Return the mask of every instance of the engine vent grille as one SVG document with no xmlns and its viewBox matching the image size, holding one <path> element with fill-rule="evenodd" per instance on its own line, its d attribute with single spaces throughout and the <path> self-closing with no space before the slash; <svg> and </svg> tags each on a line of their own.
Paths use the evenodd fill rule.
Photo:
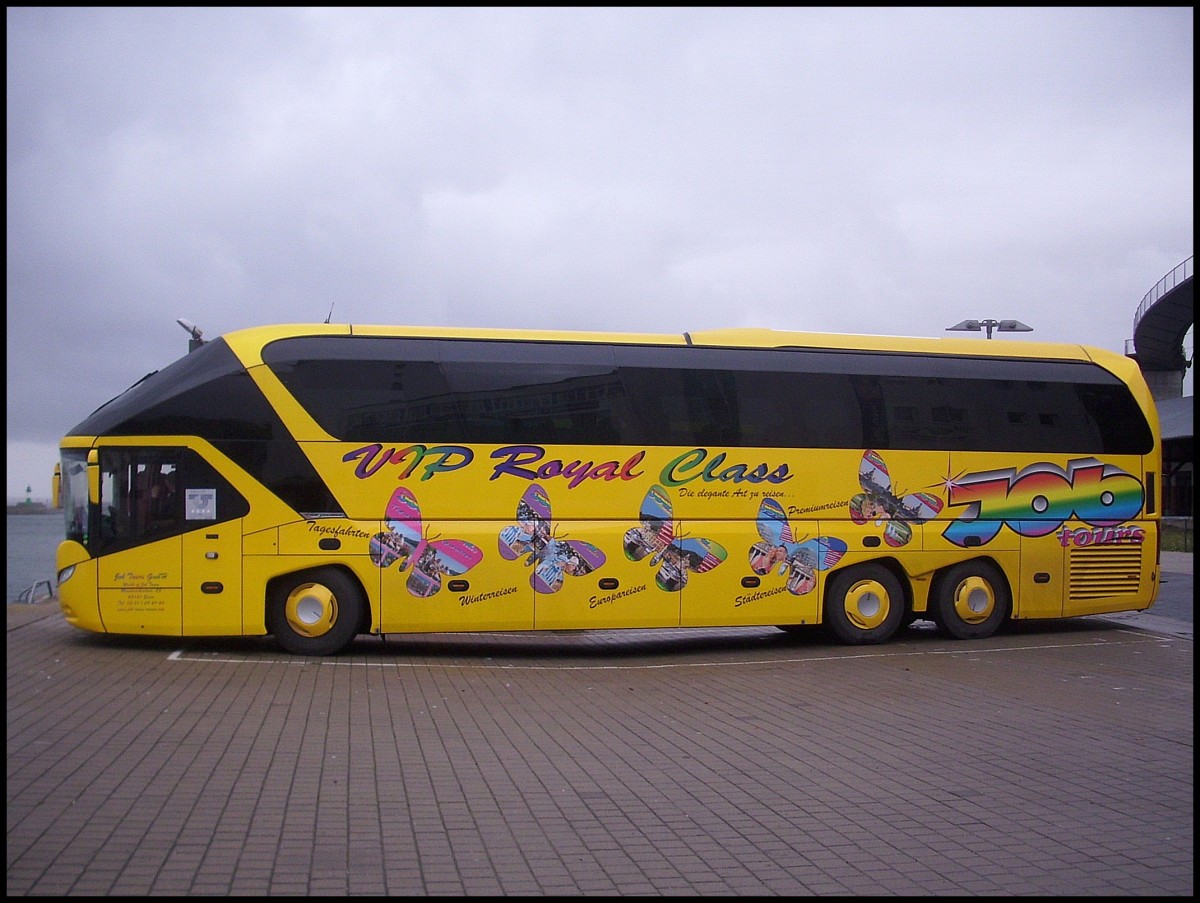
<svg viewBox="0 0 1200 903">
<path fill-rule="evenodd" d="M 1142 552 L 1140 545 L 1130 544 L 1075 548 L 1071 550 L 1069 564 L 1069 599 L 1078 602 L 1116 596 L 1136 596 L 1140 583 Z"/>
</svg>

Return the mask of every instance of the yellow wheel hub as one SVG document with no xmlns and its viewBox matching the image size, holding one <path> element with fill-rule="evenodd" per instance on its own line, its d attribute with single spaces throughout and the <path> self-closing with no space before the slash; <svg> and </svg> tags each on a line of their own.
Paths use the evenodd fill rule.
<svg viewBox="0 0 1200 903">
<path fill-rule="evenodd" d="M 956 588 L 954 596 L 954 604 L 955 612 L 962 621 L 969 624 L 978 624 L 988 619 L 995 609 L 996 601 L 992 586 L 987 580 L 974 576 L 962 581 Z"/>
<path fill-rule="evenodd" d="M 886 621 L 891 609 L 891 600 L 885 587 L 875 580 L 863 580 L 854 584 L 845 595 L 845 613 L 850 622 L 856 627 L 862 630 L 873 630 Z"/>
<path fill-rule="evenodd" d="M 337 620 L 338 610 L 336 597 L 328 588 L 320 584 L 309 583 L 297 587 L 288 595 L 285 612 L 289 626 L 298 634 L 308 637 L 319 637 L 330 631 Z"/>
</svg>

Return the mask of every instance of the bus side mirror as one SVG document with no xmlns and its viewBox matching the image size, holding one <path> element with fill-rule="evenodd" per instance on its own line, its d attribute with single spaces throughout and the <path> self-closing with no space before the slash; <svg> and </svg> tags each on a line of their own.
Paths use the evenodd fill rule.
<svg viewBox="0 0 1200 903">
<path fill-rule="evenodd" d="M 60 494 L 61 486 L 61 463 L 55 463 L 51 486 L 51 507 L 57 509 L 61 507 L 61 498 Z"/>
<path fill-rule="evenodd" d="M 94 505 L 98 505 L 100 501 L 100 480 L 99 457 L 98 450 L 92 449 L 88 451 L 87 464 L 87 471 L 88 493 L 89 504 Z"/>
</svg>

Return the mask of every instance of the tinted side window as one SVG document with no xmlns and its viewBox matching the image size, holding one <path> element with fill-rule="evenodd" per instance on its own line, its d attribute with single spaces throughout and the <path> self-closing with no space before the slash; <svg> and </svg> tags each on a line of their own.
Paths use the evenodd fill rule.
<svg viewBox="0 0 1200 903">
<path fill-rule="evenodd" d="M 271 368 L 330 434 L 347 441 L 409 442 L 754 446 L 1144 454 L 1154 440 L 1127 387 L 1098 366 L 1069 362 L 806 350 L 762 350 L 562 343 L 324 337 L 275 342 L 263 353 Z"/>
<path fill-rule="evenodd" d="M 366 337 L 327 337 L 275 342 L 264 350 L 264 361 L 327 433 L 345 441 L 483 443 L 618 443 L 628 431 L 632 413 L 615 376 L 611 350 L 604 345 L 413 340 Z"/>
</svg>

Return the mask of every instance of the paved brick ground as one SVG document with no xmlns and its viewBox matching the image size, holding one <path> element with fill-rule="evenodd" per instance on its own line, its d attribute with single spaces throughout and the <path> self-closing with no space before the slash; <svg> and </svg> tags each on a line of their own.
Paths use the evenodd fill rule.
<svg viewBox="0 0 1200 903">
<path fill-rule="evenodd" d="M 857 650 L 766 629 L 365 639 L 338 659 L 298 659 L 277 652 L 269 640 L 177 641 L 97 637 L 68 628 L 53 605 L 7 607 L 7 891 L 9 895 L 323 894 L 510 895 L 588 894 L 1193 895 L 1193 640 L 1128 622 L 1094 619 L 1015 628 L 986 641 L 960 644 L 919 628 L 888 646 Z"/>
</svg>

